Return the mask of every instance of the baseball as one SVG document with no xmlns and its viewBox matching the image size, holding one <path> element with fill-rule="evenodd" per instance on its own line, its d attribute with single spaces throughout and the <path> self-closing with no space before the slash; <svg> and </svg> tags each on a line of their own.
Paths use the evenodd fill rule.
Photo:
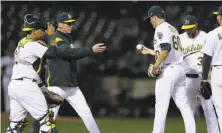
<svg viewBox="0 0 222 133">
<path fill-rule="evenodd" d="M 137 50 L 142 50 L 143 47 L 142 44 L 139 44 L 136 46 Z"/>
</svg>

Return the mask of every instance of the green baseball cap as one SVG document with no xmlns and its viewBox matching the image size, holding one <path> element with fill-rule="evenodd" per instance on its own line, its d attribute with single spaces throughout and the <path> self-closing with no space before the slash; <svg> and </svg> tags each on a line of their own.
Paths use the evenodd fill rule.
<svg viewBox="0 0 222 133">
<path fill-rule="evenodd" d="M 57 19 L 58 24 L 59 22 L 62 23 L 71 23 L 77 21 L 73 19 L 71 15 L 65 12 L 58 14 Z"/>
<path fill-rule="evenodd" d="M 222 15 L 222 5 L 220 6 L 219 6 L 218 10 L 214 12 L 213 13 L 213 14 L 218 15 Z"/>
<path fill-rule="evenodd" d="M 185 17 L 183 22 L 183 26 L 180 28 L 185 30 L 193 28 L 196 26 L 197 23 L 198 25 L 196 17 L 192 16 L 193 15 L 189 15 Z"/>
<path fill-rule="evenodd" d="M 165 16 L 165 12 L 164 11 L 160 6 L 155 5 L 151 7 L 150 7 L 148 11 L 148 16 L 143 20 L 147 20 L 152 16 L 156 16 L 154 15 L 159 16 Z"/>
</svg>

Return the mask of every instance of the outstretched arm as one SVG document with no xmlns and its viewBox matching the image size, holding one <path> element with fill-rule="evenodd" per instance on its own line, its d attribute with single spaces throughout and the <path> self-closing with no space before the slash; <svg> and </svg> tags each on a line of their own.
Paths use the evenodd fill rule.
<svg viewBox="0 0 222 133">
<path fill-rule="evenodd" d="M 103 43 L 100 43 L 96 44 L 92 47 L 77 48 L 76 50 L 76 48 L 72 48 L 68 47 L 68 44 L 59 44 L 57 50 L 57 56 L 62 58 L 69 59 L 77 60 L 85 57 L 93 55 L 93 53 L 98 53 L 103 52 L 106 48 Z"/>
</svg>

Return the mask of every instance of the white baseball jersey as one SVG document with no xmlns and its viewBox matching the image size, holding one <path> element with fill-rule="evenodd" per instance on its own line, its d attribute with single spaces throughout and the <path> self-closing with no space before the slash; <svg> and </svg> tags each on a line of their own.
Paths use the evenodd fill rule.
<svg viewBox="0 0 222 133">
<path fill-rule="evenodd" d="M 25 38 L 23 38 L 18 44 L 18 45 L 15 51 L 15 63 L 13 67 L 12 79 L 16 79 L 25 77 L 27 78 L 36 79 L 37 81 L 41 81 L 38 74 L 37 73 L 34 69 L 33 67 L 33 63 L 39 58 L 43 58 L 42 57 L 48 48 L 44 46 L 43 45 L 36 41 L 33 41 L 29 39 Z"/>
<path fill-rule="evenodd" d="M 1 68 L 4 67 L 6 67 L 4 72 L 4 76 L 9 77 L 7 78 L 11 78 L 12 72 L 14 61 L 14 57 L 7 56 L 3 56 L 1 59 Z"/>
<path fill-rule="evenodd" d="M 185 69 L 185 72 L 189 74 L 198 74 L 202 72 L 202 65 L 203 53 L 202 55 L 201 50 L 206 40 L 206 35 L 208 34 L 203 31 L 200 31 L 198 35 L 194 38 L 190 38 L 185 31 L 182 35 L 180 35 L 181 44 L 183 49 L 184 56 L 184 60 L 183 65 Z"/>
<path fill-rule="evenodd" d="M 162 23 L 156 27 L 156 28 L 154 36 L 154 50 L 156 51 L 157 57 L 157 59 L 160 51 L 161 51 L 161 47 L 160 44 L 165 43 L 167 43 L 171 45 L 171 49 L 166 59 L 162 62 L 162 66 L 169 64 L 178 64 L 182 63 L 183 59 L 183 55 L 181 46 L 180 41 L 179 34 L 175 27 L 166 22 L 164 22 Z"/>
<path fill-rule="evenodd" d="M 211 65 L 222 65 L 222 26 L 219 26 L 219 27 L 215 29 L 208 33 L 206 42 L 203 47 L 202 52 L 210 56 L 212 56 L 212 60 Z"/>
</svg>

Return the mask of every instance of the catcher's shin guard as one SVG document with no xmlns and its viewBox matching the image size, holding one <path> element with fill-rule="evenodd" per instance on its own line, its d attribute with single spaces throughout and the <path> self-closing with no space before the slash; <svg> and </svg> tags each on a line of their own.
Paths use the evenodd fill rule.
<svg viewBox="0 0 222 133">
<path fill-rule="evenodd" d="M 41 117 L 39 121 L 40 123 L 40 133 L 58 133 L 58 131 L 56 127 L 55 123 L 53 119 L 54 114 L 52 113 L 54 112 L 48 111 L 46 115 L 45 114 L 42 118 Z"/>
<path fill-rule="evenodd" d="M 27 125 L 27 121 L 25 118 L 20 121 L 18 122 L 11 121 L 10 123 L 10 126 L 7 128 L 6 133 L 21 133 L 23 130 Z"/>
</svg>

